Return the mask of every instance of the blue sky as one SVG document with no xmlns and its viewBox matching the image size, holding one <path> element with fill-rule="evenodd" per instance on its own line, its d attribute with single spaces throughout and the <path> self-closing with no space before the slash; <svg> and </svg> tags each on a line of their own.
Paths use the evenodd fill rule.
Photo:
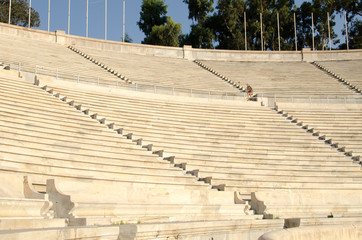
<svg viewBox="0 0 362 240">
<path fill-rule="evenodd" d="M 107 30 L 107 40 L 121 41 L 122 37 L 122 24 L 123 0 L 107 0 L 107 21 L 108 25 Z M 89 37 L 95 38 L 104 39 L 105 13 L 105 0 L 89 0 Z M 139 15 L 141 8 L 142 0 L 126 0 L 126 31 L 135 43 L 139 43 L 143 40 L 144 35 L 139 29 L 137 23 L 139 19 Z M 86 36 L 86 0 L 71 0 L 71 21 L 70 34 L 81 36 Z M 51 10 L 50 31 L 63 30 L 67 32 L 68 20 L 68 0 L 51 0 Z M 168 5 L 168 14 L 177 23 L 182 23 L 182 31 L 184 34 L 189 33 L 191 22 L 188 18 L 188 9 L 186 4 L 181 0 L 164 0 L 165 4 Z M 32 7 L 39 12 L 41 21 L 40 29 L 47 30 L 48 26 L 48 0 L 32 0 Z M 343 21 L 338 20 L 337 26 L 337 34 L 340 34 L 340 30 L 343 26 Z M 299 5 L 304 1 L 296 0 L 296 4 Z"/>
<path fill-rule="evenodd" d="M 121 41 L 122 37 L 122 24 L 123 0 L 107 0 L 107 26 L 107 39 L 110 40 Z M 104 17 L 105 13 L 105 0 L 89 0 L 89 37 L 104 39 L 104 31 L 105 21 Z M 139 43 L 143 40 L 144 35 L 139 29 L 137 23 L 141 9 L 142 0 L 126 0 L 126 31 L 135 43 Z M 86 0 L 71 0 L 71 21 L 70 33 L 74 35 L 85 36 L 86 32 Z M 51 0 L 51 10 L 50 31 L 63 30 L 67 32 L 68 10 L 68 0 Z M 172 17 L 175 22 L 182 23 L 182 29 L 183 33 L 189 33 L 191 22 L 188 18 L 188 9 L 186 4 L 184 4 L 182 0 L 165 0 L 165 4 L 168 5 L 168 15 Z M 48 13 L 48 0 L 32 0 L 32 7 L 40 13 L 41 25 L 38 29 L 47 30 L 48 25 L 47 21 Z"/>
</svg>

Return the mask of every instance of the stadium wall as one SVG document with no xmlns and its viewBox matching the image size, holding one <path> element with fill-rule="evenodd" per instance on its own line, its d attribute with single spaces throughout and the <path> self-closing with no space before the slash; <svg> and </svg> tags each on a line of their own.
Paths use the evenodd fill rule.
<svg viewBox="0 0 362 240">
<path fill-rule="evenodd" d="M 309 49 L 304 49 L 301 51 L 249 51 L 219 50 L 195 49 L 190 46 L 178 47 L 169 47 L 129 43 L 125 43 L 113 41 L 81 37 L 67 34 L 63 31 L 50 32 L 1 23 L 0 24 L 0 34 L 8 35 L 16 37 L 21 37 L 50 42 L 54 42 L 63 45 L 68 45 L 89 47 L 107 50 L 120 51 L 124 53 L 128 53 L 173 58 L 182 58 L 190 60 L 198 59 L 203 60 L 236 61 L 287 61 L 303 61 L 310 62 L 315 61 L 338 60 L 351 60 L 362 59 L 362 49 L 354 50 L 312 51 Z"/>
</svg>

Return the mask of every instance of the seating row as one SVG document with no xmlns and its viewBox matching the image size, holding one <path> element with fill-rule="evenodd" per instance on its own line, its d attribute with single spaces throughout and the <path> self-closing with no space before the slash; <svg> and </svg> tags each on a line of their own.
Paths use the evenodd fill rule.
<svg viewBox="0 0 362 240">
<path fill-rule="evenodd" d="M 198 170 L 189 170 L 195 176 L 207 179 L 214 186 L 220 185 L 224 191 L 237 191 L 239 199 L 247 199 L 250 193 L 281 191 L 303 191 L 318 192 L 323 189 L 328 197 L 332 192 L 337 198 L 339 202 L 326 204 L 313 201 L 309 204 L 293 204 L 293 199 L 286 197 L 286 203 L 266 203 L 270 213 L 258 212 L 266 217 L 272 216 L 279 218 L 302 217 L 304 225 L 313 224 L 318 222 L 327 223 L 332 221 L 326 220 L 331 212 L 342 222 L 347 222 L 346 218 L 359 217 L 360 203 L 352 204 L 347 200 L 355 195 L 359 197 L 361 184 L 361 173 L 360 168 L 351 162 L 344 156 L 313 136 L 309 135 L 301 128 L 288 124 L 275 114 L 262 108 L 246 108 L 241 115 L 242 110 L 223 106 L 224 114 L 215 114 L 213 119 L 208 119 L 202 115 L 207 115 L 208 106 L 199 109 L 183 104 L 182 108 L 170 101 L 166 104 L 148 101 L 147 105 L 157 106 L 154 111 L 146 107 L 143 102 L 119 96 L 106 95 L 107 103 L 105 108 L 95 99 L 102 98 L 95 92 L 88 92 L 83 89 L 74 89 L 70 90 L 64 87 L 50 86 L 55 91 L 74 99 L 91 111 L 95 111 L 133 134 L 135 138 L 142 137 L 144 143 L 153 143 L 155 149 L 165 149 L 164 156 L 176 156 L 172 161 L 180 163 L 186 162 L 186 169 L 190 167 Z M 260 141 L 249 141 L 253 146 L 246 145 L 248 137 L 243 144 L 232 144 L 240 141 L 244 132 L 226 125 L 230 124 L 232 118 L 232 127 L 238 124 L 235 119 L 242 121 L 245 132 L 260 132 Z M 285 159 L 282 163 L 263 159 L 278 155 L 279 151 Z M 236 136 L 226 139 L 220 135 L 224 130 Z M 274 131 L 273 139 L 268 139 L 267 135 L 261 135 L 266 131 Z M 255 159 L 253 163 L 244 156 L 249 152 Z M 147 130 L 143 130 L 141 126 L 154 129 L 154 133 L 147 134 Z M 287 139 L 284 144 L 277 139 L 278 135 Z M 344 191 L 349 191 L 349 198 L 343 198 Z M 301 194 L 300 199 L 308 198 L 308 194 Z M 245 120 L 254 113 L 253 121 Z M 211 132 L 216 137 L 207 139 Z M 222 112 L 221 108 L 216 108 L 215 113 Z M 262 156 L 258 151 L 267 150 Z M 210 114 L 216 107 L 210 106 Z M 273 146 L 280 148 L 273 152 Z M 133 122 L 138 121 L 139 128 Z M 189 136 L 193 131 L 195 136 Z M 210 157 L 205 158 L 206 152 Z M 356 222 L 362 220 L 355 218 Z M 167 132 L 162 130 L 167 127 Z M 299 136 L 299 140 L 294 139 Z"/>
<path fill-rule="evenodd" d="M 327 70 L 332 72 L 337 75 L 341 77 L 355 86 L 359 89 L 362 89 L 362 81 L 360 77 L 362 75 L 362 71 L 361 69 L 362 65 L 362 61 L 360 60 L 350 60 L 348 61 L 326 61 L 318 62 L 319 65 Z"/>
<path fill-rule="evenodd" d="M 154 85 L 164 87 L 191 89 L 209 91 L 232 92 L 239 92 L 239 90 L 221 80 L 212 74 L 199 68 L 196 64 L 191 61 L 183 59 L 174 59 L 161 57 L 141 55 L 123 53 L 123 52 L 103 50 L 81 46 L 82 47 L 76 46 L 75 47 L 108 67 L 121 73 L 134 83 L 148 85 Z"/>
<path fill-rule="evenodd" d="M 356 217 L 360 217 L 362 212 L 361 204 L 362 198 L 361 190 L 350 191 L 346 190 L 340 190 L 337 195 L 335 191 L 330 191 L 326 188 L 317 191 L 315 190 L 295 190 L 297 189 L 262 191 L 252 193 L 251 204 L 256 213 L 263 214 L 265 218 L 302 218 L 323 217 L 327 218 Z"/>
<path fill-rule="evenodd" d="M 22 38 L 15 38 L 5 35 L 0 35 L 0 40 L 2 43 L 0 47 L 0 61 L 10 65 L 14 69 L 26 72 L 37 73 L 35 74 L 50 76 L 76 82 L 82 82 L 101 85 L 122 86 L 128 87 L 128 85 L 125 81 L 111 74 L 107 71 L 90 62 L 85 60 L 78 55 L 73 53 L 63 46 L 53 43 L 45 42 L 32 39 Z"/>
<path fill-rule="evenodd" d="M 202 109 L 186 104 L 181 107 L 172 101 L 162 102 L 150 100 L 146 102 L 136 99 L 110 94 L 105 96 L 95 91 L 89 92 L 85 89 L 67 88 L 63 86 L 48 85 L 53 91 L 74 100 L 91 113 L 96 113 L 106 118 L 106 123 L 113 123 L 128 133 L 132 133 L 131 137 L 135 141 L 142 138 L 142 144 L 152 144 L 153 151 L 163 151 L 162 155 L 179 164 L 186 163 L 185 169 L 192 174 L 206 180 L 215 186 L 226 185 L 224 189 L 234 191 L 251 192 L 263 189 L 284 188 L 312 189 L 327 188 L 336 190 L 345 188 L 353 190 L 360 187 L 361 180 L 359 167 L 347 161 L 347 157 L 310 135 L 290 123 L 267 108 L 249 106 L 242 109 L 229 106 L 220 107 L 204 105 Z M 261 140 L 257 139 L 248 141 L 249 134 L 258 134 Z M 207 119 L 204 115 L 214 115 L 211 119 Z M 289 161 L 288 166 L 283 163 L 279 160 Z M 253 114 L 252 120 L 246 120 Z M 251 163 L 249 159 L 253 159 L 255 164 Z M 155 107 L 149 109 L 150 104 Z M 284 138 L 285 142 L 278 140 Z"/>
<path fill-rule="evenodd" d="M 309 96 L 313 96 L 313 98 L 330 98 L 332 99 L 338 96 L 344 96 L 355 97 L 357 95 L 337 81 L 316 68 L 311 64 L 303 62 L 240 62 L 218 61 L 213 61 L 199 61 L 207 66 L 225 76 L 231 79 L 235 82 L 239 82 L 245 86 L 248 84 L 252 86 L 254 93 L 259 97 L 280 97 L 293 96 L 296 98 L 308 98 Z"/>
<path fill-rule="evenodd" d="M 0 133 L 2 137 L 0 154 L 1 172 L 8 172 L 15 176 L 29 176 L 39 186 L 46 183 L 46 193 L 49 197 L 50 206 L 55 218 L 70 219 L 70 224 L 107 225 L 115 224 L 120 221 L 146 222 L 210 220 L 253 219 L 260 216 L 254 216 L 247 203 L 235 199 L 234 192 L 225 192 L 214 189 L 208 184 L 178 168 L 134 142 L 87 115 L 36 86 L 32 85 L 5 72 L 0 72 L 0 86 L 8 91 L 1 92 L 1 97 L 4 101 L 0 101 L 0 112 L 3 118 L 0 128 Z M 28 208 L 39 214 L 39 206 L 32 201 Z M 20 213 L 24 215 L 19 205 L 12 201 Z M 0 217 L 9 217 L 1 211 Z M 51 135 L 47 128 L 54 132 Z M 12 217 L 12 212 L 7 213 Z"/>
<path fill-rule="evenodd" d="M 327 109 L 324 105 L 306 104 L 300 104 L 297 106 L 286 103 L 277 103 L 279 110 L 283 110 L 284 114 L 294 119 L 299 122 L 303 122 L 303 125 L 308 125 L 315 132 L 319 132 L 319 135 L 324 136 L 325 140 L 330 140 L 332 144 L 338 143 L 339 147 L 344 149 L 345 152 L 351 152 L 353 156 L 357 157 L 362 155 L 361 146 L 362 148 L 362 127 L 360 123 L 362 119 L 362 113 L 361 115 L 362 106 L 353 104 L 355 105 L 334 106 L 329 106 Z"/>
</svg>

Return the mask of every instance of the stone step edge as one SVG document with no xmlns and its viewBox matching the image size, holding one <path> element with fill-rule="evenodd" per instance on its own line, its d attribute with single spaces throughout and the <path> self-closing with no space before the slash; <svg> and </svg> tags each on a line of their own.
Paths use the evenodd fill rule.
<svg viewBox="0 0 362 240">
<path fill-rule="evenodd" d="M 324 135 L 318 131 L 317 131 L 312 127 L 306 124 L 305 124 L 297 118 L 292 115 L 290 115 L 287 111 L 283 110 L 278 107 L 277 103 L 275 103 L 273 108 L 271 109 L 282 117 L 283 117 L 288 121 L 289 121 L 302 129 L 308 134 L 310 134 L 319 140 L 330 146 L 337 151 L 343 153 L 346 157 L 351 158 L 351 160 L 355 163 L 362 165 L 362 163 L 359 155 L 353 155 L 353 152 L 351 151 L 346 150 L 346 146 L 342 146 L 337 142 L 333 141 L 333 139 L 328 137 L 329 136 Z"/>
<path fill-rule="evenodd" d="M 201 62 L 197 60 L 193 60 L 195 61 L 193 62 L 202 68 L 210 72 L 223 80 L 229 84 L 243 92 L 246 92 L 246 89 L 241 86 L 240 83 L 237 83 L 233 81 L 225 76 L 216 71 L 210 67 L 207 66 Z"/>
<path fill-rule="evenodd" d="M 54 89 L 50 89 L 45 85 L 40 87 L 40 81 L 37 76 L 33 84 L 39 87 L 46 92 L 54 97 L 67 104 L 74 107 L 76 110 L 80 111 L 84 114 L 89 116 L 90 118 L 95 119 L 101 124 L 106 126 L 107 128 L 115 131 L 116 133 L 142 147 L 166 161 L 170 162 L 173 166 L 177 168 L 181 168 L 183 173 L 193 175 L 198 181 L 202 181 L 206 184 L 211 186 L 211 190 L 214 189 L 218 191 L 225 191 L 225 184 L 218 185 L 214 185 L 216 186 L 211 185 L 211 177 L 200 178 L 194 175 L 190 172 L 186 172 L 186 163 L 174 163 L 175 156 L 164 157 L 164 150 L 160 150 L 154 151 L 152 144 L 142 145 L 142 139 L 132 139 L 133 133 L 125 133 L 122 128 L 115 129 L 115 123 L 107 123 L 105 118 L 99 117 L 97 113 L 91 113 L 91 110 L 87 108 L 86 109 L 82 108 L 82 103 L 77 103 L 73 100 L 69 100 L 66 96 L 63 96 L 59 93 L 54 93 Z M 235 204 L 247 204 L 249 203 L 239 199 L 235 193 L 234 198 Z"/>
<path fill-rule="evenodd" d="M 123 75 L 115 70 L 104 64 L 94 58 L 70 45 L 68 45 L 68 49 L 69 49 L 83 57 L 88 60 L 95 64 L 104 69 L 115 76 L 123 80 L 124 80 L 125 83 L 129 84 L 133 84 L 133 82 Z"/>
<path fill-rule="evenodd" d="M 342 83 L 348 88 L 351 90 L 356 92 L 357 93 L 362 94 L 362 89 L 359 88 L 337 74 L 328 69 L 319 63 L 314 61 L 314 62 L 310 63 L 313 65 L 317 68 L 329 75 L 335 79 Z"/>
</svg>

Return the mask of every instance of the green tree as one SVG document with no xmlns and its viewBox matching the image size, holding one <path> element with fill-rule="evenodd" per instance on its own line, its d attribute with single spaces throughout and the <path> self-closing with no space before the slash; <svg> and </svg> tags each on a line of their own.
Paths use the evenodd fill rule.
<svg viewBox="0 0 362 240">
<path fill-rule="evenodd" d="M 12 0 L 11 15 L 11 24 L 18 25 L 25 27 L 29 26 L 28 25 L 28 19 L 29 15 L 28 12 L 29 6 L 27 1 L 25 0 Z M 0 22 L 8 23 L 9 13 L 9 0 L 0 0 Z M 30 23 L 32 27 L 39 27 L 40 25 L 39 13 L 37 12 L 33 9 L 31 9 L 31 21 Z"/>
<path fill-rule="evenodd" d="M 318 50 L 325 50 L 329 44 L 328 21 L 327 12 L 330 16 L 330 25 L 331 39 L 336 45 L 340 41 L 337 39 L 337 35 L 334 30 L 334 26 L 336 25 L 335 19 L 336 7 L 334 0 L 314 0 L 311 2 L 304 2 L 301 6 L 298 12 L 298 39 L 301 44 L 299 45 L 306 47 L 312 47 L 312 29 L 311 14 L 313 13 L 315 35 L 314 36 L 315 48 Z"/>
<path fill-rule="evenodd" d="M 313 39 L 312 32 L 312 17 L 313 7 L 311 2 L 304 2 L 297 11 L 297 21 L 298 35 L 297 37 L 299 46 L 309 47 L 312 48 L 313 46 L 313 42 L 312 37 Z"/>
<path fill-rule="evenodd" d="M 196 21 L 198 26 L 202 26 L 208 14 L 214 10 L 213 7 L 213 0 L 183 0 L 184 3 L 188 4 L 189 14 L 189 19 Z"/>
<path fill-rule="evenodd" d="M 215 39 L 218 44 L 217 48 L 222 49 L 232 49 L 239 50 L 244 48 L 244 28 L 243 19 L 245 8 L 245 2 L 242 0 L 219 0 L 216 8 L 217 12 L 211 17 L 206 20 L 205 25 L 206 26 L 213 30 L 214 36 L 215 34 Z"/>
<path fill-rule="evenodd" d="M 348 38 L 349 36 L 349 49 L 362 49 L 362 21 L 355 18 L 351 24 L 351 28 L 347 31 L 349 31 Z M 339 46 L 340 49 L 347 49 L 347 47 L 346 43 L 344 43 Z M 345 29 L 343 32 L 343 35 L 345 35 Z"/>
<path fill-rule="evenodd" d="M 206 27 L 204 23 L 207 18 L 209 13 L 213 12 L 213 0 L 183 0 L 184 3 L 188 4 L 189 14 L 189 19 L 192 19 L 194 23 L 191 26 L 191 30 L 190 34 L 186 35 L 183 40 L 181 44 L 186 44 L 191 45 L 195 48 L 213 48 L 213 40 L 214 36 L 211 29 Z"/>
<path fill-rule="evenodd" d="M 352 27 L 349 34 L 349 47 L 352 49 L 362 49 L 362 21 L 360 20 L 355 20 L 352 25 Z"/>
<path fill-rule="evenodd" d="M 294 22 L 294 14 L 297 9 L 294 4 L 294 0 L 282 0 L 275 2 L 271 1 L 270 8 L 271 9 L 270 24 L 273 25 L 273 30 L 269 37 L 269 38 L 266 42 L 266 47 L 271 50 L 276 50 L 279 48 L 278 37 L 277 15 L 279 14 L 279 22 L 280 34 L 281 50 L 294 50 L 295 48 Z"/>
<path fill-rule="evenodd" d="M 336 11 L 342 14 L 345 10 L 347 15 L 347 20 L 351 21 L 357 16 L 362 16 L 362 2 L 357 0 L 335 0 L 335 3 Z"/>
<path fill-rule="evenodd" d="M 181 24 L 175 24 L 175 22 L 170 18 L 172 17 L 167 17 L 167 23 L 163 25 L 153 26 L 151 32 L 148 37 L 144 39 L 143 43 L 147 44 L 158 45 L 167 46 L 171 46 L 175 47 L 179 46 L 179 39 L 181 32 Z"/>
<path fill-rule="evenodd" d="M 211 29 L 207 27 L 200 26 L 193 24 L 192 26 L 191 24 L 191 29 L 190 34 L 184 35 L 180 42 L 181 47 L 183 45 L 192 45 L 193 48 L 197 48 L 212 49 L 213 47 L 213 40 L 215 37 Z"/>
<path fill-rule="evenodd" d="M 143 1 L 140 14 L 140 19 L 137 23 L 141 31 L 143 31 L 147 38 L 150 35 L 152 30 L 154 26 L 164 25 L 167 21 L 167 7 L 162 0 L 143 0 Z"/>
<path fill-rule="evenodd" d="M 260 14 L 262 14 L 263 44 L 263 50 L 275 50 L 279 49 L 278 36 L 277 16 L 279 12 L 279 20 L 281 44 L 281 50 L 290 50 L 294 47 L 294 23 L 293 12 L 295 11 L 294 0 L 269 1 L 265 0 L 249 0 L 246 2 L 247 6 L 246 10 L 248 14 L 247 19 L 248 49 L 261 50 L 261 25 Z"/>
<path fill-rule="evenodd" d="M 344 12 L 346 12 L 346 16 L 348 25 L 349 33 L 349 46 L 351 49 L 355 48 L 362 48 L 361 44 L 362 32 L 361 26 L 362 24 L 361 20 L 362 12 L 362 2 L 357 0 L 337 0 L 335 1 L 336 7 L 336 11 L 341 15 L 342 15 L 344 19 Z M 346 43 L 344 43 L 339 46 L 339 48 L 343 49 L 347 49 Z M 343 28 L 342 33 L 345 37 L 346 34 L 345 29 L 344 30 Z"/>
<path fill-rule="evenodd" d="M 129 35 L 128 33 L 125 33 L 125 37 L 124 42 L 132 43 L 133 41 L 133 40 Z"/>
<path fill-rule="evenodd" d="M 327 13 L 329 13 L 330 17 L 330 24 L 331 40 L 338 44 L 339 40 L 336 40 L 337 35 L 334 30 L 334 26 L 336 25 L 335 18 L 335 12 L 336 8 L 335 1 L 333 0 L 313 0 L 313 10 L 315 13 L 315 24 L 317 31 L 316 40 L 317 38 L 317 48 L 320 49 L 325 50 L 330 43 L 329 44 L 328 26 L 328 22 Z"/>
</svg>

